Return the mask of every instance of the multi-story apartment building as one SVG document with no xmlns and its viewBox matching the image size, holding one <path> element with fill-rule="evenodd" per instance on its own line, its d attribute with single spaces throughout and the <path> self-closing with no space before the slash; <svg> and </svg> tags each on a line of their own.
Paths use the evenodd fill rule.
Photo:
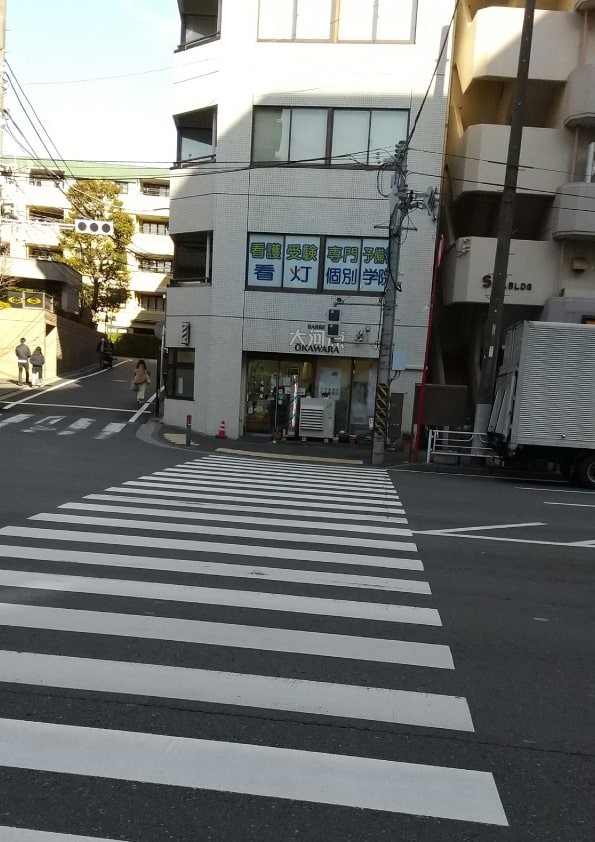
<svg viewBox="0 0 595 842">
<path fill-rule="evenodd" d="M 174 118 L 178 133 L 177 163 L 171 175 L 170 231 L 174 242 L 173 276 L 167 299 L 168 394 L 164 412 L 165 422 L 183 427 L 189 414 L 195 430 L 215 435 L 224 420 L 230 437 L 291 429 L 290 393 L 334 402 L 334 433 L 367 434 L 373 413 L 383 295 L 389 276 L 389 186 L 395 147 L 413 132 L 408 149 L 408 186 L 417 192 L 439 182 L 442 168 L 454 0 L 179 0 L 182 36 L 175 55 Z M 411 422 L 413 395 L 423 367 L 436 232 L 433 220 L 422 211 L 407 221 L 400 255 L 394 345 L 401 351 L 392 389 L 404 399 L 403 426 Z M 331 310 L 339 311 L 335 337 L 328 326 Z"/>
<path fill-rule="evenodd" d="M 55 162 L 4 157 L 1 175 L 1 210 L 0 233 L 2 252 L 2 274 L 15 288 L 40 292 L 51 311 L 71 316 L 79 314 L 80 276 L 55 259 L 61 256 L 58 235 L 70 206 L 67 196 L 68 187 L 78 179 L 105 179 L 119 183 L 123 209 L 135 219 L 135 233 L 129 249 L 130 296 L 126 306 L 114 313 L 99 314 L 99 327 L 115 333 L 153 333 L 156 324 L 164 320 L 166 287 L 170 277 L 173 245 L 168 228 L 169 206 L 169 171 L 164 169 L 143 169 L 129 166 L 74 162 L 64 162 L 63 169 L 57 170 Z"/>
<path fill-rule="evenodd" d="M 595 129 L 595 0 L 537 0 L 534 20 L 512 238 L 510 246 L 503 326 L 528 318 L 561 321 L 589 321 L 595 317 L 595 180 L 593 176 Z M 442 305 L 435 333 L 433 380 L 469 384 L 472 397 L 478 380 L 483 331 L 492 284 L 500 202 L 503 187 L 525 3 L 518 1 L 469 0 L 458 5 L 441 219 L 446 240 L 445 258 L 440 275 Z"/>
</svg>

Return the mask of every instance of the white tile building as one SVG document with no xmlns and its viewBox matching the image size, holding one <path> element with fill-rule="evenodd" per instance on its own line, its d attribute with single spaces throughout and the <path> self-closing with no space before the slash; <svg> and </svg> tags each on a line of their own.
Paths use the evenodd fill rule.
<svg viewBox="0 0 595 842">
<path fill-rule="evenodd" d="M 595 0 L 536 0 L 512 237 L 510 244 L 503 327 L 522 319 L 577 321 L 595 320 L 595 182 L 593 165 L 595 146 Z M 456 27 L 441 221 L 446 239 L 446 256 L 439 280 L 443 306 L 435 335 L 433 379 L 438 382 L 467 383 L 473 397 L 478 378 L 484 325 L 490 296 L 498 229 L 498 212 L 503 188 L 525 3 L 513 1 L 470 0 L 459 4 Z"/>
<path fill-rule="evenodd" d="M 167 297 L 168 394 L 164 422 L 182 427 L 190 414 L 194 430 L 216 435 L 223 420 L 229 437 L 287 429 L 289 393 L 296 385 L 300 396 L 335 400 L 334 431 L 366 435 L 373 410 L 383 286 L 387 276 L 390 171 L 378 172 L 420 115 L 408 151 L 409 187 L 417 192 L 438 184 L 442 168 L 447 96 L 450 78 L 450 29 L 455 0 L 210 0 L 178 0 L 183 34 L 175 56 L 174 117 L 178 130 L 177 165 L 171 173 L 170 231 L 175 244 L 172 286 Z M 391 388 L 404 396 L 403 427 L 411 424 L 413 392 L 423 366 L 437 226 L 424 211 L 413 213 L 403 237 L 394 343 L 407 363 Z M 341 311 L 337 342 L 328 336 L 329 310 Z"/>
<path fill-rule="evenodd" d="M 69 187 L 78 179 L 104 179 L 117 182 L 125 211 L 134 217 L 135 233 L 128 250 L 130 277 L 130 296 L 126 306 L 117 312 L 100 316 L 99 328 L 106 326 L 114 333 L 153 333 L 155 325 L 164 319 L 166 287 L 170 277 L 173 245 L 168 228 L 169 206 L 169 171 L 118 165 L 75 162 L 65 162 L 62 170 L 56 171 L 56 163 L 4 156 L 0 179 L 1 197 L 0 239 L 2 246 L 2 273 L 13 278 L 16 287 L 43 292 L 53 311 L 67 315 L 79 313 L 80 276 L 55 260 L 60 254 L 58 235 L 70 205 L 66 195 Z"/>
</svg>

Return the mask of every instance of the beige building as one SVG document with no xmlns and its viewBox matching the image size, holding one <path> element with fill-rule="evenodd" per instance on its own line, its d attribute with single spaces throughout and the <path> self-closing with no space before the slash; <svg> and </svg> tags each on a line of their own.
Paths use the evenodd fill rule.
<svg viewBox="0 0 595 842">
<path fill-rule="evenodd" d="M 116 333 L 154 333 L 155 325 L 164 320 L 166 287 L 171 274 L 173 246 L 169 233 L 169 171 L 164 169 L 144 169 L 129 166 L 74 162 L 63 162 L 63 169 L 57 170 L 55 163 L 4 156 L 1 174 L 1 206 L 0 235 L 2 254 L 1 274 L 13 288 L 41 293 L 46 311 L 73 318 L 79 317 L 80 276 L 56 260 L 61 256 L 58 235 L 70 207 L 66 194 L 70 185 L 77 179 L 103 179 L 118 182 L 125 211 L 135 219 L 135 233 L 128 250 L 131 294 L 125 307 L 114 313 L 98 314 L 98 327 Z"/>
<path fill-rule="evenodd" d="M 537 0 L 535 13 L 512 240 L 510 248 L 504 312 L 504 327 L 523 318 L 581 322 L 595 319 L 595 190 L 594 165 L 595 133 L 595 0 Z M 478 379 L 483 330 L 491 288 L 500 204 L 504 179 L 524 9 L 523 1 L 468 0 L 458 6 L 448 126 L 446 164 L 441 203 L 442 230 L 445 236 L 445 256 L 439 279 L 440 302 L 433 337 L 432 378 L 437 382 L 469 384 L 472 398 Z"/>
</svg>

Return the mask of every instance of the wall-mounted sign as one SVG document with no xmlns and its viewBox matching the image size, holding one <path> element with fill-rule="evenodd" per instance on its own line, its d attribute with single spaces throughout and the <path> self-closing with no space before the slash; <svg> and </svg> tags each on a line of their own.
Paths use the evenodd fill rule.
<svg viewBox="0 0 595 842">
<path fill-rule="evenodd" d="M 291 331 L 289 339 L 289 345 L 291 349 L 297 352 L 328 354 L 341 354 L 344 350 L 344 345 L 345 339 L 343 334 L 331 339 L 327 337 L 326 332 L 325 325 L 311 324 L 313 325 L 307 325 L 307 329 L 297 328 Z"/>
</svg>

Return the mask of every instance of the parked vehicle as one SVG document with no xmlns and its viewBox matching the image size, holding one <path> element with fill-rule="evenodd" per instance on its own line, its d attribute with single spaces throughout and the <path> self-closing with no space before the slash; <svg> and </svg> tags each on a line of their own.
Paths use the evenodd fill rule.
<svg viewBox="0 0 595 842">
<path fill-rule="evenodd" d="M 504 358 L 497 378 L 495 399 L 488 427 L 488 438 L 491 445 L 506 461 L 525 462 L 544 460 L 558 466 L 563 475 L 574 484 L 595 490 L 595 325 L 530 321 L 515 324 L 508 330 L 505 339 Z"/>
</svg>

